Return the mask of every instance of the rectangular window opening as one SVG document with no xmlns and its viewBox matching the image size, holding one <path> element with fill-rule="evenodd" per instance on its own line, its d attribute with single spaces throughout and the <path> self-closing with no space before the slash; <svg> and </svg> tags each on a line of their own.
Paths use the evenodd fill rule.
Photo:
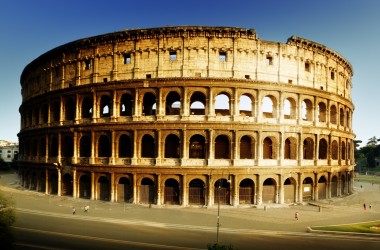
<svg viewBox="0 0 380 250">
<path fill-rule="evenodd" d="M 322 86 L 320 86 L 320 89 L 323 90 L 325 88 Z"/>
<path fill-rule="evenodd" d="M 273 57 L 271 56 L 267 56 L 266 59 L 266 65 L 273 65 Z"/>
<path fill-rule="evenodd" d="M 108 80 L 107 78 L 103 78 L 103 82 L 105 83 L 109 81 Z"/>
<path fill-rule="evenodd" d="M 146 78 L 149 79 L 151 78 L 151 74 L 146 74 Z"/>
<path fill-rule="evenodd" d="M 250 75 L 245 75 L 245 79 L 250 79 Z"/>
<path fill-rule="evenodd" d="M 305 70 L 306 72 L 310 72 L 310 64 L 311 63 L 307 62 L 305 64 Z"/>
<path fill-rule="evenodd" d="M 131 54 L 127 53 L 128 54 L 124 54 L 124 64 L 131 64 Z"/>
<path fill-rule="evenodd" d="M 220 51 L 219 54 L 219 58 L 220 62 L 226 62 L 227 58 L 227 53 L 222 51 Z"/>
<path fill-rule="evenodd" d="M 175 51 L 171 51 L 170 54 L 170 61 L 176 61 L 177 59 L 177 55 Z"/>
<path fill-rule="evenodd" d="M 331 73 L 331 80 L 335 80 L 335 74 L 332 70 Z"/>
<path fill-rule="evenodd" d="M 86 60 L 85 63 L 85 69 L 87 70 L 91 69 L 91 64 L 90 60 Z"/>
<path fill-rule="evenodd" d="M 291 84 L 292 84 L 292 80 L 290 79 L 288 79 L 288 83 Z"/>
</svg>

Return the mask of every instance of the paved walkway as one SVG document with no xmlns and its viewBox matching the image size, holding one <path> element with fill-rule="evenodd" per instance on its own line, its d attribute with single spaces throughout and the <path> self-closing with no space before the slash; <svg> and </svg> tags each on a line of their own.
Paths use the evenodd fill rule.
<svg viewBox="0 0 380 250">
<path fill-rule="evenodd" d="M 220 213 L 221 228 L 244 230 L 263 230 L 297 232 L 305 232 L 308 226 L 331 225 L 380 220 L 380 185 L 376 184 L 355 182 L 355 193 L 349 196 L 314 202 L 313 205 L 308 204 L 300 205 L 269 205 L 256 208 L 238 208 L 227 206 L 221 206 Z M 70 197 L 61 197 L 25 190 L 18 186 L 17 174 L 9 172 L 0 172 L 0 189 L 7 193 L 15 201 L 15 205 L 18 210 L 31 211 L 43 213 L 50 213 L 65 216 L 86 216 L 90 219 L 103 219 L 112 222 L 140 223 L 164 226 L 166 225 L 182 227 L 184 225 L 190 227 L 215 228 L 217 219 L 217 206 L 210 208 L 197 207 L 161 206 L 147 206 L 116 203 L 83 199 L 74 199 Z M 83 208 L 88 205 L 90 206 L 88 213 L 84 212 Z M 299 212 L 299 220 L 294 219 L 295 212 Z M 76 207 L 76 215 L 72 215 L 72 207 Z M 367 210 L 362 206 L 366 202 Z"/>
</svg>

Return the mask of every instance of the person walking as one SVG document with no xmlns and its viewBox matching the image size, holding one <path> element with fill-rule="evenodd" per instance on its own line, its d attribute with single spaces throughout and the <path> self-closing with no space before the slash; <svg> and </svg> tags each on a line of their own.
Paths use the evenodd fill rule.
<svg viewBox="0 0 380 250">
<path fill-rule="evenodd" d="M 295 219 L 298 220 L 299 218 L 299 213 L 297 212 L 295 212 Z"/>
<path fill-rule="evenodd" d="M 73 216 L 76 212 L 76 211 L 75 207 L 73 207 L 72 212 Z"/>
</svg>

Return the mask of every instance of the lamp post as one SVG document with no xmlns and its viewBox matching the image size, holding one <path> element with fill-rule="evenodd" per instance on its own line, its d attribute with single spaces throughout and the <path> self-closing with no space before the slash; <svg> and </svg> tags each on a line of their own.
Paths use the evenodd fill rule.
<svg viewBox="0 0 380 250">
<path fill-rule="evenodd" d="M 220 178 L 218 181 L 218 205 L 217 220 L 217 238 L 216 243 L 218 244 L 219 239 L 219 235 L 220 219 L 220 190 L 221 192 Z"/>
</svg>

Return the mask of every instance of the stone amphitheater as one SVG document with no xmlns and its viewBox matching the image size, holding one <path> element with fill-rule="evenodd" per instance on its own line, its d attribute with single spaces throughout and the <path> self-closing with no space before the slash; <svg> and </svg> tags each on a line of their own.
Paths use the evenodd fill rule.
<svg viewBox="0 0 380 250">
<path fill-rule="evenodd" d="M 252 206 L 270 204 L 288 204 L 325 199 L 351 194 L 353 190 L 354 164 L 352 118 L 354 107 L 351 96 L 353 69 L 349 62 L 337 52 L 321 44 L 294 35 L 284 43 L 261 40 L 253 29 L 228 27 L 182 26 L 125 30 L 77 40 L 55 48 L 43 54 L 26 66 L 21 75 L 22 103 L 20 107 L 21 127 L 19 134 L 19 179 L 24 188 L 60 196 L 125 203 L 188 206 L 212 206 L 216 204 L 235 206 Z"/>
</svg>

